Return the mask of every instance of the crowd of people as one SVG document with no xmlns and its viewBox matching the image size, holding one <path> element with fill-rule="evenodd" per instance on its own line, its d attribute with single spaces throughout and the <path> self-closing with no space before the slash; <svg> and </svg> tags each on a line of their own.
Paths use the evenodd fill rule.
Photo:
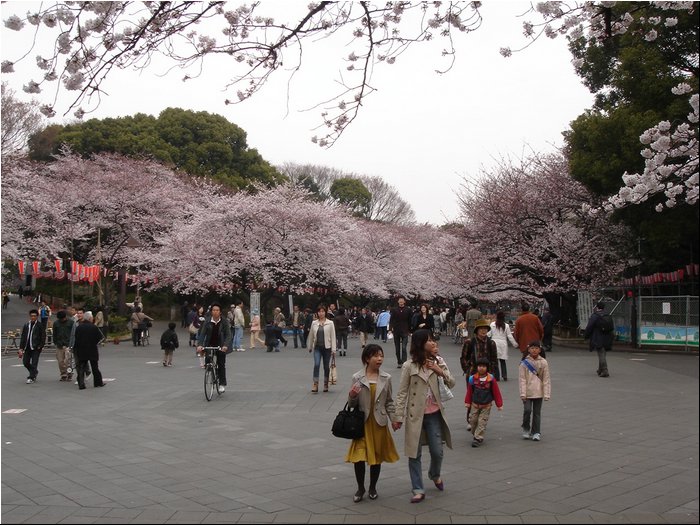
<svg viewBox="0 0 700 525">
<path fill-rule="evenodd" d="M 313 311 L 295 305 L 288 321 L 280 309 L 276 307 L 263 328 L 259 314 L 250 317 L 251 349 L 258 342 L 263 343 L 269 352 L 280 351 L 280 342 L 287 345 L 283 330 L 291 331 L 295 348 L 305 348 L 313 354 L 312 393 L 318 393 L 323 365 L 323 392 L 329 392 L 331 364 L 337 355 L 347 355 L 347 338 L 352 329 L 360 338 L 362 368 L 353 375 L 347 403 L 364 411 L 364 435 L 352 441 L 344 460 L 354 464 L 357 488 L 352 501 L 359 502 L 364 498 L 366 466 L 370 469 L 368 497 L 375 500 L 382 462 L 397 462 L 399 458 L 388 424 L 395 431 L 405 428 L 405 453 L 412 490 L 411 503 L 420 503 L 426 498 L 422 470 L 422 447 L 427 445 L 430 457 L 428 477 L 440 492 L 445 486 L 441 473 L 445 445 L 451 449 L 451 435 L 444 408 L 457 381 L 439 352 L 438 339 L 452 321 L 463 336 L 460 363 L 466 382 L 465 408 L 468 431 L 472 433 L 472 447 L 479 448 L 484 442 L 492 404 L 500 411 L 505 406 L 498 382 L 508 380 L 508 347 L 518 348 L 518 391 L 523 410 L 521 431 L 524 439 L 540 441 L 542 437 L 542 404 L 551 398 L 551 377 L 545 351 L 551 351 L 551 343 L 547 346 L 547 310 L 541 319 L 524 304 L 512 331 L 503 311 L 497 312 L 491 323 L 476 305 L 456 313 L 453 321 L 445 311 L 422 304 L 414 312 L 401 296 L 394 307 L 375 312 L 368 308 L 342 309 L 333 304 L 319 306 Z M 85 380 L 92 374 L 94 387 L 105 386 L 99 366 L 99 346 L 105 337 L 91 311 L 66 307 L 58 311 L 51 327 L 61 381 L 72 381 L 74 368 L 79 389 L 86 389 Z M 190 342 L 200 357 L 202 366 L 206 365 L 205 347 L 216 347 L 219 394 L 226 389 L 226 355 L 232 351 L 243 351 L 243 337 L 246 321 L 243 302 L 238 301 L 225 316 L 221 304 L 213 301 L 206 311 L 202 305 L 193 305 L 183 312 L 183 325 L 189 328 Z M 22 330 L 19 353 L 28 372 L 27 384 L 37 382 L 39 357 L 46 341 L 47 328 L 40 309 L 32 308 Z M 612 347 L 612 336 L 603 303 L 598 303 L 585 332 L 599 358 L 598 376 L 609 377 L 605 354 Z M 383 343 L 393 339 L 397 368 L 401 369 L 398 389 L 394 399 L 391 376 L 381 368 L 385 358 L 383 346 L 369 341 L 372 336 Z M 171 322 L 160 338 L 164 367 L 172 366 L 173 351 L 180 347 L 175 324 Z M 151 318 L 143 313 L 140 301 L 132 303 L 132 331 L 142 330 L 143 323 Z M 133 342 L 137 346 L 140 336 L 134 335 Z"/>
</svg>

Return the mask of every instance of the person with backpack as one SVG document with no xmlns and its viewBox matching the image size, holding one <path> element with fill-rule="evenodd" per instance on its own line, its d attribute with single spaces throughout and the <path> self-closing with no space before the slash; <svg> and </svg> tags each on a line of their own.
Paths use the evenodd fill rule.
<svg viewBox="0 0 700 525">
<path fill-rule="evenodd" d="M 172 358 L 175 349 L 179 347 L 179 340 L 176 331 L 176 323 L 170 322 L 167 330 L 165 330 L 161 336 L 160 341 L 161 348 L 164 352 L 163 366 L 166 367 L 172 366 Z"/>
<path fill-rule="evenodd" d="M 584 333 L 584 339 L 589 339 L 589 351 L 597 351 L 599 362 L 597 373 L 599 377 L 609 377 L 608 367 L 606 357 L 606 352 L 611 350 L 615 332 L 615 327 L 611 315 L 604 313 L 605 307 L 604 303 L 599 302 L 590 317 Z"/>
</svg>

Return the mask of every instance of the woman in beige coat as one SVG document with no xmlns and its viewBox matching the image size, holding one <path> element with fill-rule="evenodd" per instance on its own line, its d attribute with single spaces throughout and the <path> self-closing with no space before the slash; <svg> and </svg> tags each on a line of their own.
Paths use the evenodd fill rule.
<svg viewBox="0 0 700 525">
<path fill-rule="evenodd" d="M 428 475 L 440 492 L 445 488 L 440 474 L 443 454 L 443 441 L 452 449 L 450 430 L 446 421 L 443 404 L 439 394 L 438 377 L 442 377 L 446 386 L 450 388 L 454 387 L 455 381 L 445 362 L 438 354 L 438 347 L 429 330 L 417 330 L 412 337 L 410 354 L 412 359 L 403 364 L 399 389 L 396 398 L 396 413 L 397 429 L 406 419 L 405 434 L 405 453 L 409 459 L 409 470 L 413 492 L 412 503 L 418 503 L 424 500 L 425 494 L 422 478 L 421 458 L 423 445 L 428 445 L 431 457 Z"/>
</svg>

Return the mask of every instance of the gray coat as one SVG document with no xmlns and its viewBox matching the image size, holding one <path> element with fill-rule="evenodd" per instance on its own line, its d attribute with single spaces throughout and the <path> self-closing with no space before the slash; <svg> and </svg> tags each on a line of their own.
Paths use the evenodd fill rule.
<svg viewBox="0 0 700 525">
<path fill-rule="evenodd" d="M 406 361 L 402 367 L 400 385 L 396 399 L 396 421 L 404 423 L 405 431 L 405 455 L 410 458 L 416 458 L 420 446 L 427 445 L 428 441 L 422 428 L 427 391 L 430 387 L 434 398 L 440 407 L 440 411 L 442 422 L 442 438 L 449 448 L 452 448 L 450 431 L 446 421 L 444 406 L 440 398 L 438 382 L 438 377 L 435 373 L 431 373 L 427 383 L 419 374 L 419 365 L 411 361 Z M 444 381 L 448 388 L 454 388 L 455 381 L 444 360 L 440 358 L 437 362 L 445 374 Z"/>
<path fill-rule="evenodd" d="M 395 406 L 392 394 L 392 389 L 391 376 L 380 369 L 375 389 L 374 418 L 380 426 L 386 426 L 389 420 L 395 421 Z M 370 392 L 370 384 L 367 378 L 365 368 L 353 374 L 352 383 L 359 381 L 363 387 L 360 391 L 358 396 L 354 398 L 348 397 L 348 402 L 350 407 L 359 407 L 364 413 L 366 422 L 370 414 L 371 401 Z"/>
</svg>

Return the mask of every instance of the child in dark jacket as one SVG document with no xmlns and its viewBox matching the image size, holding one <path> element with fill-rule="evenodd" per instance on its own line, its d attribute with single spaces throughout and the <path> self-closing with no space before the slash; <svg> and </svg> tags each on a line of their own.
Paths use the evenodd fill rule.
<svg viewBox="0 0 700 525">
<path fill-rule="evenodd" d="M 490 414 L 492 403 L 495 401 L 498 410 L 501 411 L 503 406 L 503 401 L 498 384 L 494 376 L 488 372 L 489 366 L 489 360 L 482 358 L 477 360 L 476 364 L 477 372 L 469 377 L 465 399 L 465 405 L 469 413 L 469 423 L 471 427 L 473 436 L 472 447 L 478 447 L 483 443 L 485 430 Z"/>
<path fill-rule="evenodd" d="M 273 351 L 278 352 L 280 351 L 279 347 L 280 339 L 286 343 L 283 336 L 283 332 L 281 327 L 273 322 L 273 320 L 269 320 L 264 330 L 265 338 L 265 344 L 267 347 L 267 352 L 271 352 Z"/>
<path fill-rule="evenodd" d="M 175 333 L 176 323 L 172 322 L 168 323 L 168 328 L 162 335 L 160 341 L 161 347 L 164 351 L 163 367 L 172 366 L 172 358 L 175 349 L 179 347 L 179 341 L 176 331 Z"/>
</svg>

